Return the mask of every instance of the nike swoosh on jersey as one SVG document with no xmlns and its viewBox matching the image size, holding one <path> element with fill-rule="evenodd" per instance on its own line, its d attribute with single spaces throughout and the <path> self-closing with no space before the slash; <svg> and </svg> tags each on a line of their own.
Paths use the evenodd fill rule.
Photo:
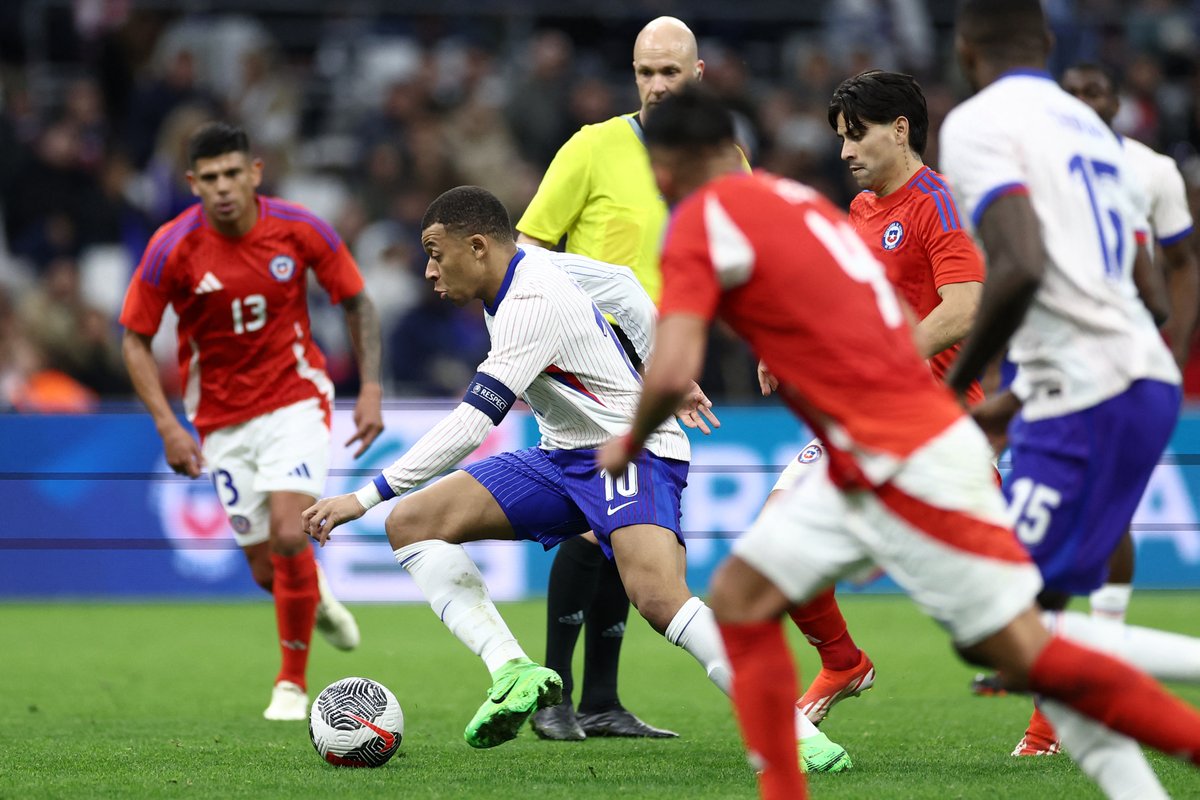
<svg viewBox="0 0 1200 800">
<path fill-rule="evenodd" d="M 614 508 L 609 506 L 607 509 L 607 515 L 611 516 L 627 506 L 635 504 L 637 502 L 636 500 L 627 502 Z"/>
<path fill-rule="evenodd" d="M 353 713 L 349 713 L 348 716 L 362 724 L 378 734 L 383 740 L 386 748 L 391 748 L 395 740 L 395 735 L 388 731 Z"/>
</svg>

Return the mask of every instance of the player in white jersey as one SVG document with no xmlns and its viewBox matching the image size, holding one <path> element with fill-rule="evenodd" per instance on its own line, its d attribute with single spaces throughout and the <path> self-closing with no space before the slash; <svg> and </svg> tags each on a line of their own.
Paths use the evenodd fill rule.
<svg viewBox="0 0 1200 800">
<path fill-rule="evenodd" d="M 477 187 L 459 187 L 442 195 L 426 210 L 421 241 L 429 257 L 426 275 L 439 295 L 459 305 L 482 299 L 492 346 L 459 406 L 378 477 L 357 492 L 319 501 L 302 515 L 306 531 L 323 545 L 335 526 L 359 517 L 370 507 L 419 487 L 474 451 L 520 396 L 533 410 L 541 435 L 540 446 L 487 458 L 400 499 L 387 517 L 386 531 L 398 562 L 409 572 L 447 628 L 484 661 L 494 680 L 487 699 L 464 732 L 473 747 L 492 747 L 512 738 L 533 710 L 561 702 L 561 678 L 528 659 L 493 605 L 479 571 L 460 544 L 483 539 L 530 539 L 549 547 L 592 529 L 605 553 L 616 560 L 631 600 L 649 624 L 698 660 L 714 683 L 728 693 L 729 672 L 711 610 L 686 587 L 679 504 L 691 454 L 688 439 L 674 420 L 656 428 L 635 468 L 616 479 L 597 468 L 595 447 L 629 429 L 640 392 L 640 379 L 595 301 L 569 275 L 621 269 L 597 262 L 515 244 L 507 211 L 493 195 Z M 621 319 L 632 340 L 648 344 L 654 307 L 635 282 L 600 297 Z M 614 287 L 620 278 L 600 276 L 593 282 Z"/>
<path fill-rule="evenodd" d="M 1182 370 L 1186 363 L 1200 305 L 1200 274 L 1192 240 L 1193 224 L 1184 180 L 1174 160 L 1129 137 L 1118 136 L 1134 175 L 1148 200 L 1148 214 L 1153 240 L 1151 244 L 1155 262 L 1164 269 L 1169 293 L 1170 315 L 1163 329 L 1177 364 Z M 1116 83 L 1107 71 L 1095 64 L 1079 63 L 1064 71 L 1061 81 L 1064 90 L 1086 103 L 1111 127 L 1120 105 Z M 1092 593 L 1090 600 L 1093 614 L 1123 621 L 1130 600 L 1134 567 L 1134 549 L 1131 536 L 1127 533 L 1122 539 L 1109 565 L 1109 575 L 1104 586 Z"/>
<path fill-rule="evenodd" d="M 1116 137 L 1089 107 L 1064 92 L 1044 70 L 1050 39 L 1039 0 L 966 0 L 959 13 L 957 43 L 959 60 L 977 94 L 950 113 L 941 130 L 942 167 L 988 258 L 988 275 L 975 325 L 946 380 L 960 394 L 1006 344 L 1019 371 L 1010 391 L 972 409 L 977 421 L 995 435 L 1007 425 L 1013 468 L 1005 489 L 1014 528 L 1043 573 L 1045 588 L 1038 601 L 1049 610 L 1062 609 L 1071 595 L 1087 594 L 1102 584 L 1110 555 L 1125 530 L 1176 421 L 1180 401 L 1179 372 L 1138 292 L 1132 274 L 1136 260 L 1144 268 L 1150 261 L 1135 239 L 1143 201 Z M 1112 796 L 1164 797 L 1136 745 L 1062 716 L 1060 707 L 1047 701 L 1040 706 L 1081 764 Z M 1093 620 L 1078 614 L 1055 614 L 1049 623 L 1062 634 L 1102 648 L 1121 648 L 1120 654 L 1158 677 L 1199 677 L 1179 674 L 1196 652 L 1196 640 Z M 1053 752 L 1054 740 L 1034 742 L 1032 729 L 1017 750 Z M 1092 761 L 1080 747 L 1100 754 Z"/>
</svg>

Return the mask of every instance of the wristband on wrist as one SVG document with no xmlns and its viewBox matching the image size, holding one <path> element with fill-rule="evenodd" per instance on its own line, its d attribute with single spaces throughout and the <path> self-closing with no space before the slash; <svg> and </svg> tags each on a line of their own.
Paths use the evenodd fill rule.
<svg viewBox="0 0 1200 800">
<path fill-rule="evenodd" d="M 369 483 L 353 493 L 355 497 L 365 510 L 368 510 L 382 502 L 382 498 L 378 490 L 373 483 Z"/>
</svg>

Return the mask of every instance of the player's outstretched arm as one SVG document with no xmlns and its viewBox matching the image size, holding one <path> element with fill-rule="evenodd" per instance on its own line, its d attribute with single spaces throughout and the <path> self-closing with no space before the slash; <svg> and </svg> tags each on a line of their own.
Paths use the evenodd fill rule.
<svg viewBox="0 0 1200 800">
<path fill-rule="evenodd" d="M 379 317 L 376 308 L 364 290 L 353 296 L 345 299 L 341 303 L 358 365 L 360 378 L 360 389 L 353 416 L 356 432 L 345 444 L 349 446 L 356 442 L 360 444 L 353 457 L 359 458 L 380 434 L 384 428 L 381 409 L 382 389 L 380 377 L 381 373 L 381 338 Z"/>
<path fill-rule="evenodd" d="M 988 206 L 978 224 L 978 233 L 987 257 L 988 274 L 974 326 L 946 379 L 947 384 L 958 393 L 964 393 L 992 358 L 1000 352 L 1020 325 L 1033 301 L 1044 274 L 1046 257 L 1038 220 L 1028 195 L 1014 193 L 1001 197 Z"/>
<path fill-rule="evenodd" d="M 354 494 L 345 494 L 321 499 L 304 511 L 301 516 L 303 531 L 323 547 L 334 528 L 344 523 L 360 518 L 366 510 Z"/>
<path fill-rule="evenodd" d="M 205 464 L 198 442 L 179 422 L 171 408 L 161 385 L 159 372 L 151 347 L 151 337 L 126 328 L 122 342 L 122 355 L 136 393 L 148 410 L 163 441 L 165 457 L 169 466 L 176 472 L 192 478 L 199 477 Z"/>
</svg>

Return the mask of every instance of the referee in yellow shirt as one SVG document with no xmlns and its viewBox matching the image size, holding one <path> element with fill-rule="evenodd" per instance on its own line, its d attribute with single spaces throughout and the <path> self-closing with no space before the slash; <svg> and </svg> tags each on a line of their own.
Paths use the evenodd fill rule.
<svg viewBox="0 0 1200 800">
<path fill-rule="evenodd" d="M 642 137 L 641 120 L 669 93 L 702 76 L 704 64 L 698 57 L 695 37 L 684 23 L 672 17 L 660 17 L 647 24 L 634 44 L 633 63 L 641 110 L 582 128 L 561 147 L 546 172 L 536 194 L 517 225 L 518 241 L 553 249 L 565 234 L 566 251 L 630 267 L 648 293 L 657 303 L 661 288 L 659 249 L 669 210 L 657 190 Z M 537 711 L 531 723 L 540 737 L 554 739 L 583 739 L 588 736 L 673 737 L 678 734 L 646 724 L 620 705 L 617 689 L 618 660 L 630 604 L 614 563 L 606 560 L 590 535 L 569 540 L 558 547 L 549 578 L 547 648 L 545 664 L 563 677 L 564 703 Z M 577 715 L 572 704 L 572 657 L 581 627 L 586 627 L 583 685 Z"/>
</svg>

